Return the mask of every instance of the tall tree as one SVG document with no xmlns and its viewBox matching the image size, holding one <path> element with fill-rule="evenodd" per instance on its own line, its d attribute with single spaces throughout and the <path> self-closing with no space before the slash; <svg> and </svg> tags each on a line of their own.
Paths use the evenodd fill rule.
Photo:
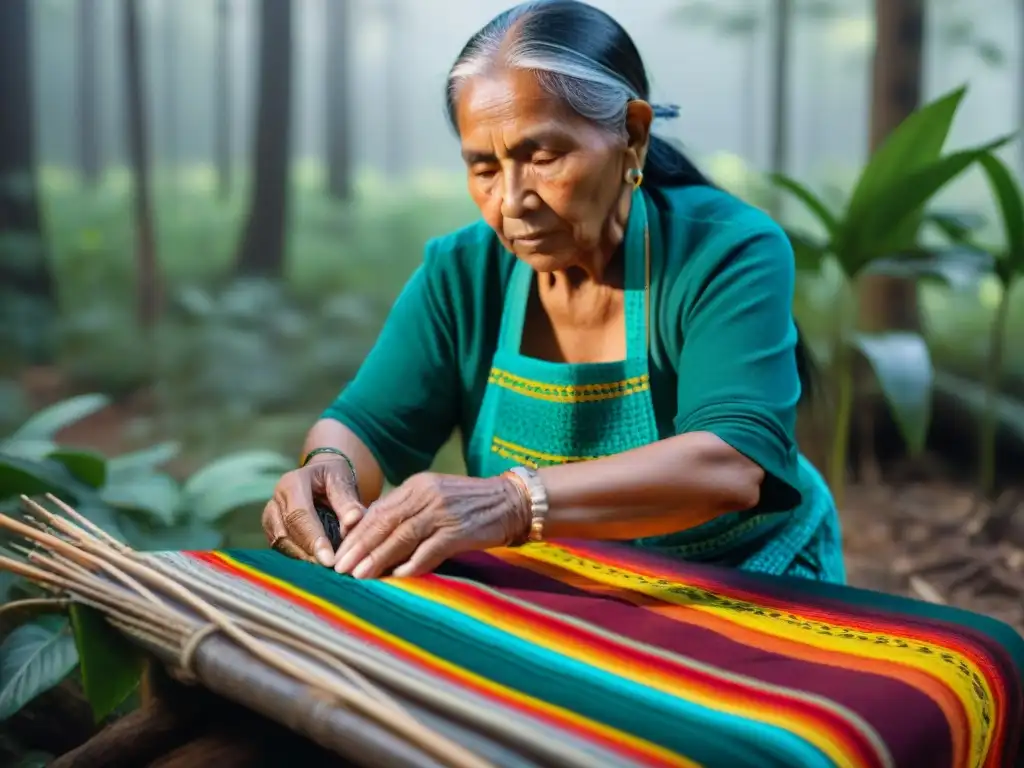
<svg viewBox="0 0 1024 768">
<path fill-rule="evenodd" d="M 326 22 L 324 26 L 326 107 L 326 130 L 325 134 L 328 194 L 334 198 L 343 200 L 350 199 L 352 192 L 352 174 L 353 170 L 350 125 L 348 111 L 350 98 L 349 79 L 351 75 L 351 63 L 352 17 L 350 0 L 325 0 Z"/>
<path fill-rule="evenodd" d="M 215 154 L 217 173 L 217 185 L 219 197 L 224 200 L 230 197 L 231 189 L 232 165 L 231 118 L 231 46 L 230 42 L 231 18 L 231 0 L 217 0 L 216 39 L 216 70 L 214 96 L 215 142 Z"/>
<path fill-rule="evenodd" d="M 36 176 L 36 154 L 32 89 L 32 41 L 29 0 L 1 0 L 0 5 L 0 130 L 0 278 L 0 287 L 38 300 L 51 308 L 55 306 L 55 284 L 49 268 L 39 206 Z"/>
<path fill-rule="evenodd" d="M 278 277 L 283 275 L 287 211 L 289 194 L 289 156 L 291 125 L 292 29 L 292 0 L 261 0 L 259 16 L 259 54 L 255 144 L 253 156 L 254 178 L 248 215 L 237 258 L 238 270 L 244 274 Z"/>
<path fill-rule="evenodd" d="M 148 137 L 143 81 L 145 62 L 138 15 L 139 0 L 122 0 L 123 37 L 125 50 L 125 71 L 127 134 L 134 187 L 133 206 L 136 246 L 138 319 L 142 328 L 152 328 L 160 315 L 160 280 L 157 261 L 154 220 L 151 193 L 149 135 Z"/>
<path fill-rule="evenodd" d="M 1017 102 L 1017 126 L 1018 130 L 1024 131 L 1024 0 L 1019 0 L 1017 8 L 1018 37 L 1017 41 L 1018 55 L 1017 89 L 1018 93 Z M 1024 179 L 1024 142 L 1018 141 L 1019 175 Z"/>
<path fill-rule="evenodd" d="M 789 84 L 793 11 L 793 0 L 774 0 L 774 22 L 772 78 L 772 101 L 773 105 L 772 138 L 770 165 L 772 172 L 785 173 L 789 165 L 789 131 L 790 91 Z"/>
<path fill-rule="evenodd" d="M 163 57 L 163 103 L 164 161 L 169 172 L 168 176 L 172 181 L 176 179 L 180 160 L 179 151 L 179 122 L 177 62 L 180 54 L 179 37 L 179 22 L 178 13 L 180 0 L 164 0 L 162 29 L 163 35 L 162 53 Z"/>
<path fill-rule="evenodd" d="M 920 105 L 922 96 L 922 74 L 925 19 L 925 0 L 875 0 L 876 42 L 872 66 L 872 92 L 870 118 L 870 151 L 876 150 L 894 129 Z M 867 330 L 918 329 L 919 325 L 916 285 L 910 280 L 876 275 L 863 279 L 861 293 L 861 319 Z"/>
<path fill-rule="evenodd" d="M 385 134 L 385 170 L 389 177 L 398 178 L 408 170 L 409 162 L 404 128 L 406 124 L 404 113 L 405 103 L 403 87 L 405 80 L 405 66 L 399 53 L 405 44 L 402 4 L 399 0 L 379 0 L 386 32 L 384 72 Z"/>
<path fill-rule="evenodd" d="M 872 88 L 869 135 L 870 151 L 875 151 L 896 127 L 920 105 L 922 98 L 923 51 L 925 22 L 925 0 L 875 0 L 876 41 L 872 65 Z M 862 329 L 871 332 L 881 332 L 889 330 L 921 330 L 916 283 L 912 280 L 888 275 L 869 274 L 861 277 L 858 294 L 859 323 Z M 874 452 L 874 409 L 862 406 L 859 410 L 857 428 L 860 446 L 859 467 L 861 479 L 868 483 L 878 482 L 881 473 Z M 862 366 L 859 375 L 866 378 L 870 376 L 866 366 Z"/>
<path fill-rule="evenodd" d="M 93 187 L 98 183 L 101 169 L 99 117 L 100 113 L 98 63 L 100 19 L 98 0 L 78 0 L 77 7 L 78 66 L 77 77 L 77 99 L 78 107 L 77 122 L 79 165 L 83 182 L 86 187 Z"/>
</svg>

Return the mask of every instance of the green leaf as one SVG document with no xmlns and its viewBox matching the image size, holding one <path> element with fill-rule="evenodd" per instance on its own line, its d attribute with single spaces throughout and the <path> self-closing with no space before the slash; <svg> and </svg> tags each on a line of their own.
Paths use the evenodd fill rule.
<svg viewBox="0 0 1024 768">
<path fill-rule="evenodd" d="M 887 191 L 896 181 L 910 173 L 934 163 L 941 153 L 956 113 L 966 92 L 965 85 L 915 111 L 896 127 L 872 156 L 863 170 L 850 198 L 846 217 L 861 218 L 865 211 L 881 204 L 877 197 Z"/>
<path fill-rule="evenodd" d="M 111 478 L 120 478 L 141 473 L 149 473 L 171 461 L 179 455 L 181 450 L 181 444 L 173 441 L 165 442 L 143 449 L 108 459 L 107 464 L 107 471 Z"/>
<path fill-rule="evenodd" d="M 66 619 L 54 621 L 50 617 L 19 626 L 0 645 L 0 721 L 8 719 L 36 697 L 59 684 L 74 670 L 78 662 L 78 656 L 73 638 Z"/>
<path fill-rule="evenodd" d="M 169 527 L 162 527 L 125 517 L 119 521 L 129 545 L 140 551 L 207 551 L 220 548 L 224 542 L 224 535 L 214 527 L 195 520 Z"/>
<path fill-rule="evenodd" d="M 0 442 L 0 453 L 33 461 L 39 461 L 44 459 L 58 448 L 57 444 L 48 440 L 9 440 Z"/>
<path fill-rule="evenodd" d="M 105 486 L 101 491 L 101 497 L 105 503 L 122 510 L 133 510 L 143 513 L 147 518 L 163 525 L 172 525 L 175 521 L 182 502 L 182 494 L 176 481 L 166 474 L 155 473 L 128 478 Z"/>
<path fill-rule="evenodd" d="M 21 577 L 18 576 L 8 571 L 0 571 L 0 604 L 8 602 L 11 598 L 11 591 L 15 584 Z"/>
<path fill-rule="evenodd" d="M 971 235 L 982 227 L 985 222 L 983 218 L 975 214 L 929 211 L 924 214 L 924 222 L 934 226 L 951 242 L 955 244 L 971 244 Z"/>
<path fill-rule="evenodd" d="M 11 436 L 10 440 L 53 440 L 60 431 L 103 409 L 109 405 L 110 399 L 100 394 L 87 394 L 70 398 L 49 407 L 37 413 L 26 422 Z"/>
<path fill-rule="evenodd" d="M 792 194 L 805 205 L 808 209 L 819 221 L 825 230 L 830 240 L 834 238 L 839 228 L 839 223 L 835 216 L 828 208 L 825 203 L 808 188 L 796 180 L 781 174 L 772 174 L 769 178 L 776 185 Z"/>
<path fill-rule="evenodd" d="M 71 621 L 74 632 L 74 639 L 80 661 L 83 688 L 97 724 L 105 720 L 139 687 L 143 668 L 143 657 L 138 648 L 111 627 L 99 612 L 82 605 L 73 605 L 70 610 Z"/>
<path fill-rule="evenodd" d="M 1008 259 L 1012 268 L 1017 271 L 1024 271 L 1024 200 L 1020 187 L 1004 162 L 994 153 L 987 152 L 981 156 L 980 161 L 1000 210 L 1004 232 Z"/>
<path fill-rule="evenodd" d="M 96 526 L 123 543 L 127 543 L 120 524 L 120 519 L 118 511 L 109 506 L 97 495 L 80 502 L 77 507 L 77 511 Z"/>
<path fill-rule="evenodd" d="M 245 481 L 226 485 L 194 497 L 189 497 L 185 503 L 190 517 L 205 523 L 215 523 L 232 512 L 241 508 L 259 504 L 264 505 L 269 501 L 280 478 L 277 474 L 252 477 Z"/>
<path fill-rule="evenodd" d="M 94 452 L 66 449 L 59 449 L 50 453 L 47 458 L 64 466 L 72 477 L 94 489 L 102 487 L 106 483 L 107 469 L 106 461 L 103 456 Z"/>
<path fill-rule="evenodd" d="M 0 500 L 15 498 L 22 494 L 32 496 L 48 493 L 53 493 L 70 502 L 85 497 L 90 493 L 90 489 L 73 478 L 63 466 L 55 462 L 45 461 L 30 461 L 16 456 L 0 453 Z"/>
<path fill-rule="evenodd" d="M 857 275 L 873 258 L 889 256 L 912 247 L 916 244 L 923 209 L 929 200 L 948 183 L 965 171 L 980 158 L 985 151 L 1009 141 L 1008 136 L 984 147 L 970 149 L 944 156 L 932 163 L 897 179 L 887 188 L 879 192 L 873 207 L 864 210 L 858 215 L 851 214 L 845 221 L 836 250 L 841 255 L 844 271 L 851 276 Z"/>
<path fill-rule="evenodd" d="M 184 485 L 184 492 L 191 499 L 199 498 L 218 489 L 258 475 L 269 474 L 280 475 L 295 468 L 295 463 L 279 453 L 268 451 L 248 451 L 231 454 L 213 462 L 195 473 Z"/>
<path fill-rule="evenodd" d="M 909 332 L 888 332 L 879 334 L 857 334 L 850 338 L 851 345 L 863 354 L 871 366 L 883 395 L 891 411 L 910 452 L 915 455 L 924 449 L 931 418 L 934 381 L 935 376 L 927 344 L 920 335 Z"/>
<path fill-rule="evenodd" d="M 896 258 L 881 258 L 873 260 L 865 269 L 866 273 L 887 275 L 908 279 L 936 279 L 947 287 L 959 290 L 977 286 L 984 277 L 992 273 L 994 265 L 991 255 L 985 252 L 971 248 L 961 247 L 953 247 L 937 250 L 908 252 Z"/>
<path fill-rule="evenodd" d="M 787 230 L 786 234 L 793 248 L 796 271 L 816 274 L 820 272 L 827 250 L 825 246 L 804 235 Z"/>
</svg>

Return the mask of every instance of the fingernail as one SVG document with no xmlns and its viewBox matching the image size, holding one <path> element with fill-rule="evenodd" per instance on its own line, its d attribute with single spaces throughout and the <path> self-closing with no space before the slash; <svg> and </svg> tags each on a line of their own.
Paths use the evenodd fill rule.
<svg viewBox="0 0 1024 768">
<path fill-rule="evenodd" d="M 334 558 L 333 551 L 328 541 L 324 538 L 318 538 L 314 544 L 314 554 L 318 562 L 325 567 L 329 567 L 333 564 Z"/>
<path fill-rule="evenodd" d="M 351 550 L 344 554 L 337 562 L 334 569 L 339 573 L 348 573 L 358 560 Z"/>
<path fill-rule="evenodd" d="M 363 560 L 352 572 L 353 577 L 360 579 L 364 578 L 370 571 L 372 564 L 369 560 Z"/>
</svg>

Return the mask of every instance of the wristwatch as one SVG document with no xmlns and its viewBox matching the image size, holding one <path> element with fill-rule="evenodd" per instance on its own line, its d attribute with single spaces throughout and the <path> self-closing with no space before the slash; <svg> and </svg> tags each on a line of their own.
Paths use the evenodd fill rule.
<svg viewBox="0 0 1024 768">
<path fill-rule="evenodd" d="M 536 470 L 522 466 L 515 466 L 507 472 L 519 479 L 528 499 L 531 522 L 527 542 L 537 542 L 543 540 L 544 522 L 549 510 L 549 502 L 546 489 Z"/>
</svg>

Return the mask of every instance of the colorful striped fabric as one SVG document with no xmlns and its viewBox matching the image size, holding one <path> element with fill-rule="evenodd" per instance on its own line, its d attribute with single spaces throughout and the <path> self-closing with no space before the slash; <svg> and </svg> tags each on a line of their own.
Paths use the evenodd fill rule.
<svg viewBox="0 0 1024 768">
<path fill-rule="evenodd" d="M 542 732 L 585 745 L 595 755 L 594 765 L 765 767 L 933 768 L 1018 765 L 1024 707 L 1024 640 L 1005 624 L 959 610 L 851 588 L 664 560 L 627 546 L 562 541 L 467 555 L 447 564 L 440 573 L 422 578 L 359 581 L 264 550 L 188 554 L 194 566 L 258 590 L 268 605 L 285 603 L 408 664 L 442 688 L 453 689 L 523 722 L 523 739 Z"/>
</svg>

